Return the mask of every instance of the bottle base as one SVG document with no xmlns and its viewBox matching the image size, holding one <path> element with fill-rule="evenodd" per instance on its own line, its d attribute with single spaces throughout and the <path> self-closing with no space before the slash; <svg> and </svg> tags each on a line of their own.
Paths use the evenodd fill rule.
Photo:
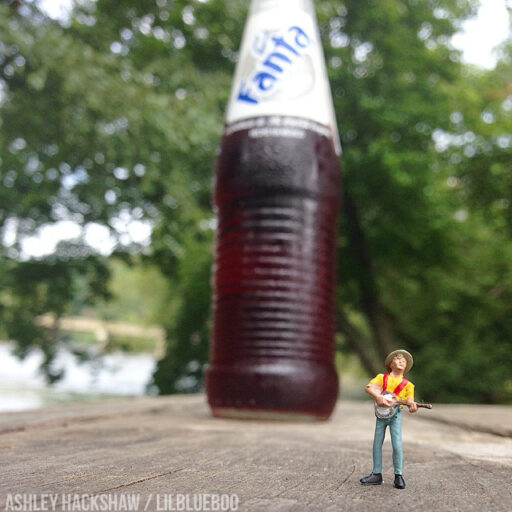
<svg viewBox="0 0 512 512">
<path fill-rule="evenodd" d="M 328 419 L 330 415 L 319 415 L 300 413 L 289 412 L 267 411 L 261 410 L 261 411 L 232 408 L 213 407 L 211 408 L 213 416 L 218 418 L 267 421 L 306 422 L 311 422 L 324 421 Z"/>
<path fill-rule="evenodd" d="M 226 418 L 245 419 L 308 421 L 325 420 L 329 418 L 335 406 L 338 393 L 338 380 L 334 365 L 307 361 L 295 361 L 239 364 L 235 366 L 209 365 L 206 370 L 205 380 L 208 402 L 214 416 Z"/>
</svg>

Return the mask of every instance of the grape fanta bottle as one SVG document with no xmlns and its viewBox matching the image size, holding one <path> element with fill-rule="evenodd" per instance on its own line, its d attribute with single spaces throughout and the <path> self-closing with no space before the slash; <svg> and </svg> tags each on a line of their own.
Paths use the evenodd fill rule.
<svg viewBox="0 0 512 512">
<path fill-rule="evenodd" d="M 214 270 L 213 320 L 210 360 L 206 373 L 206 388 L 209 403 L 214 415 L 224 417 L 326 419 L 332 413 L 338 393 L 338 379 L 334 364 L 336 219 L 339 206 L 340 171 L 339 162 L 340 145 L 318 29 L 311 0 L 252 0 L 226 117 L 226 124 L 216 165 L 214 200 L 219 215 Z"/>
</svg>

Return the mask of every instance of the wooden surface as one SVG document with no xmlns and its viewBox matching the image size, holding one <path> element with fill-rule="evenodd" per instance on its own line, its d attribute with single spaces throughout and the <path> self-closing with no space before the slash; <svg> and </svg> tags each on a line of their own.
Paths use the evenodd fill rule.
<svg viewBox="0 0 512 512">
<path fill-rule="evenodd" d="M 374 425 L 373 408 L 371 402 L 340 402 L 331 421 L 318 423 L 253 422 L 213 419 L 202 395 L 128 400 L 80 406 L 65 406 L 31 412 L 3 414 L 0 418 L 0 511 L 5 510 L 7 495 L 15 493 L 73 493 L 94 495 L 108 493 L 141 493 L 141 511 L 150 498 L 147 510 L 157 510 L 156 494 L 237 494 L 241 511 L 320 511 L 359 510 L 363 511 L 406 510 L 512 510 L 512 438 L 474 430 L 471 425 L 486 425 L 477 406 L 464 406 L 453 419 L 465 423 L 456 427 L 450 424 L 450 408 L 446 406 L 412 415 L 404 412 L 405 491 L 394 490 L 389 439 L 384 446 L 384 486 L 362 487 L 358 479 L 371 471 L 371 449 Z M 491 420 L 498 424 L 512 418 L 510 408 L 494 408 Z"/>
</svg>

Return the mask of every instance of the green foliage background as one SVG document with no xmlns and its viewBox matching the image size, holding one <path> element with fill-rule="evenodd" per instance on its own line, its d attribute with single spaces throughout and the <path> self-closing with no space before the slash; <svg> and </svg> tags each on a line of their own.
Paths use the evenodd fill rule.
<svg viewBox="0 0 512 512">
<path fill-rule="evenodd" d="M 68 22 L 51 21 L 32 2 L 0 6 L 0 116 L 0 328 L 2 336 L 17 340 L 20 356 L 36 345 L 45 350 L 47 375 L 53 380 L 50 363 L 60 340 L 33 322 L 40 313 L 52 312 L 59 316 L 74 310 L 79 295 L 81 305 L 108 299 L 111 259 L 120 259 L 147 272 L 159 302 L 139 315 L 142 322 L 160 322 L 168 333 L 167 354 L 159 363 L 153 379 L 162 393 L 199 389 L 208 350 L 211 263 L 214 228 L 211 198 L 212 171 L 248 2 L 240 0 L 81 1 L 76 3 Z M 356 353 L 368 373 L 379 371 L 387 350 L 404 346 L 415 354 L 414 380 L 423 397 L 433 401 L 512 402 L 512 135 L 512 44 L 503 44 L 496 69 L 484 70 L 463 64 L 449 40 L 463 19 L 475 12 L 475 0 L 344 0 L 317 0 L 316 6 L 343 148 L 344 207 L 339 228 L 338 267 L 339 351 Z M 107 227 L 118 243 L 108 259 L 89 248 L 84 235 L 59 245 L 53 255 L 29 259 L 22 249 L 22 240 L 43 226 L 69 219 L 86 228 L 98 224 Z M 149 222 L 153 227 L 150 246 L 135 243 L 117 227 L 122 218 Z M 152 287 L 142 301 L 152 305 Z"/>
</svg>

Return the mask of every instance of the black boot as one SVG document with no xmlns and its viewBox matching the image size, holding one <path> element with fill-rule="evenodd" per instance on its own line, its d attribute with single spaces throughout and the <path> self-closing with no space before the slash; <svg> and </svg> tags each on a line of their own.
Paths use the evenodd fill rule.
<svg viewBox="0 0 512 512">
<path fill-rule="evenodd" d="M 395 474 L 394 485 L 395 488 L 400 489 L 404 489 L 406 486 L 405 482 L 402 475 L 400 474 Z"/>
<path fill-rule="evenodd" d="M 371 474 L 367 476 L 360 479 L 361 484 L 364 485 L 379 485 L 383 483 L 382 474 L 380 473 L 376 474 L 372 473 Z"/>
</svg>

